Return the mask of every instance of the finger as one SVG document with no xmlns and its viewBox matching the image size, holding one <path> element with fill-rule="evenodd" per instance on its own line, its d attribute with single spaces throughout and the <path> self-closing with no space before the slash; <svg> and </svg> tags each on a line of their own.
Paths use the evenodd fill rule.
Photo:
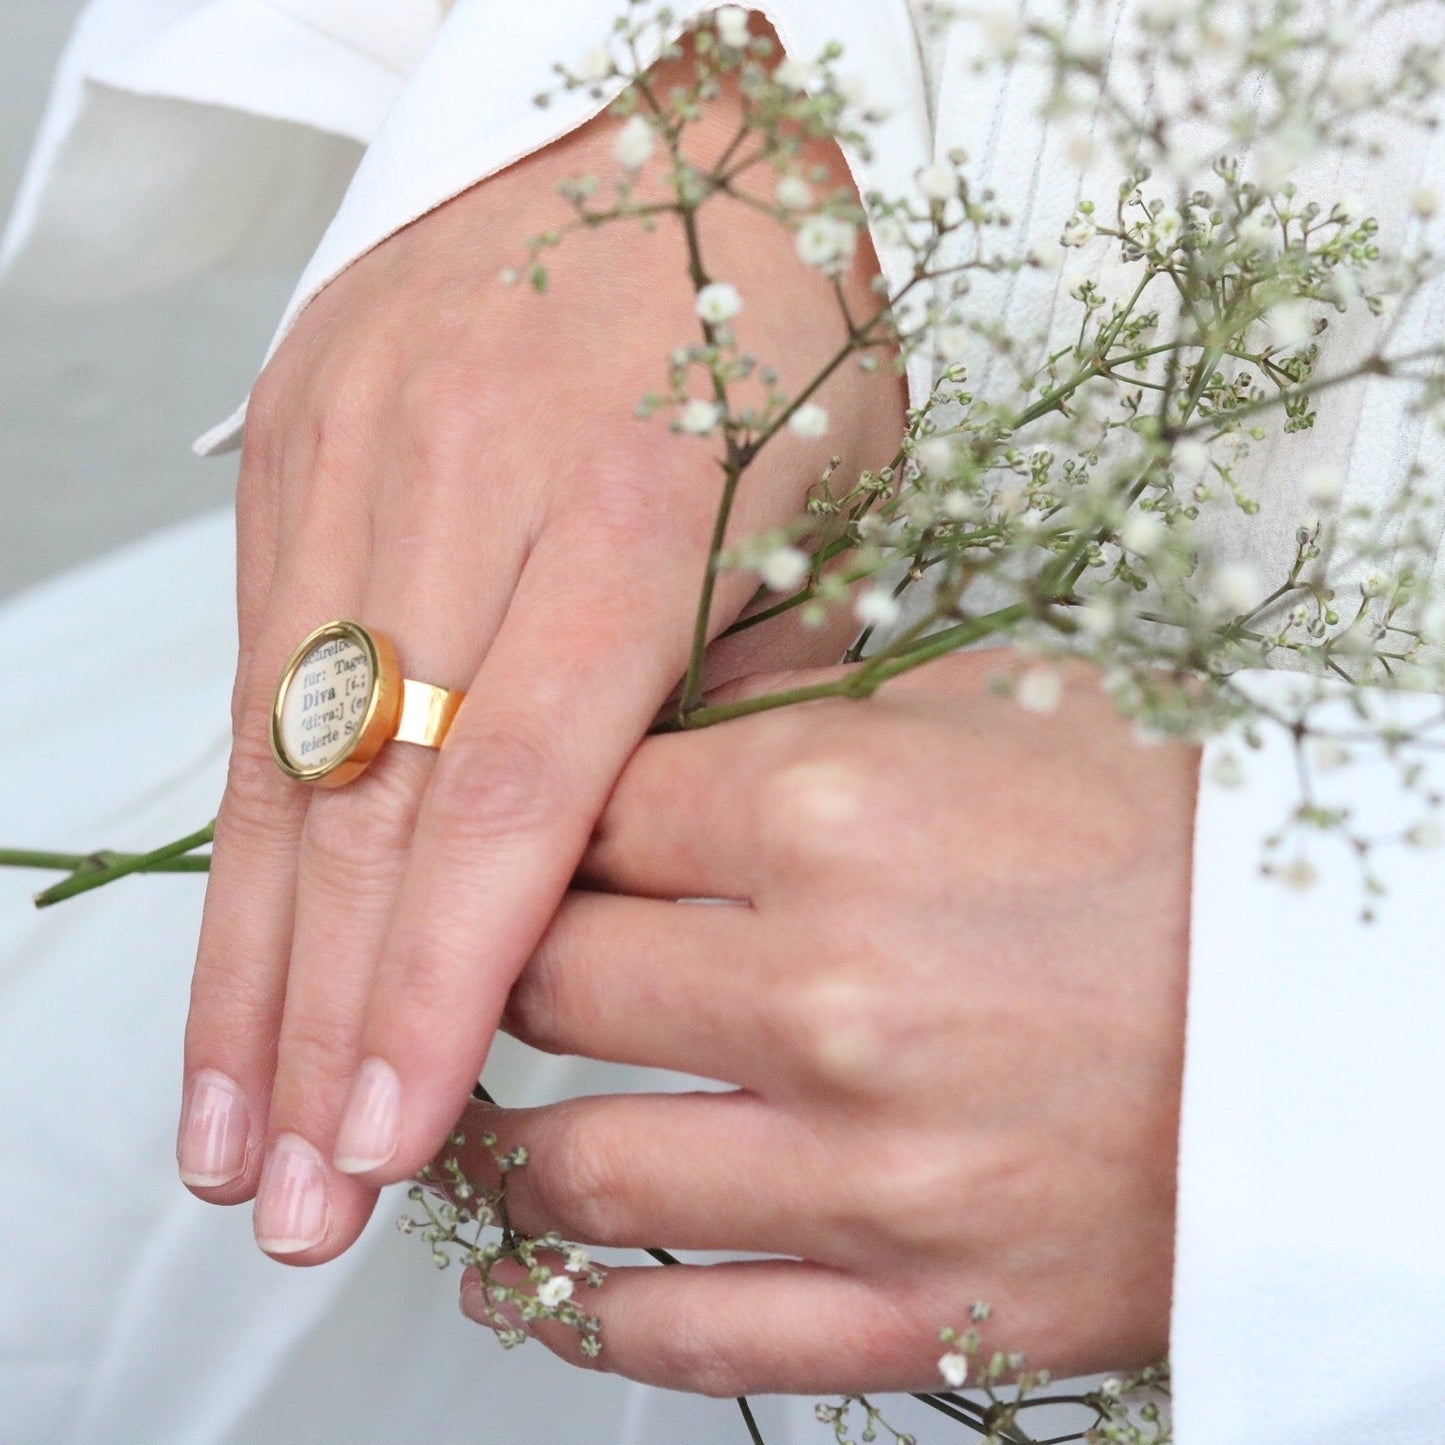
<svg viewBox="0 0 1445 1445">
<path fill-rule="evenodd" d="M 318 1263 L 344 1250 L 358 1235 L 374 1205 L 375 1191 L 332 1167 L 337 1128 L 358 1060 L 357 1050 L 371 982 L 404 868 L 418 809 L 436 757 L 429 748 L 385 747 L 368 771 L 348 787 L 314 795 L 299 844 L 295 920 L 271 1111 L 271 1131 L 299 1159 L 291 1172 L 307 1174 L 307 1198 L 279 1184 L 273 1199 L 264 1187 L 257 1202 L 256 1229 L 264 1248 L 303 1264 Z M 377 555 L 360 615 L 397 644 L 409 677 L 457 688 L 472 677 L 499 624 L 520 565 L 520 538 L 507 545 L 456 520 L 466 510 L 441 493 L 475 484 L 469 465 L 447 464 L 434 451 L 423 468 L 415 457 L 395 457 L 389 472 L 406 480 L 383 495 L 375 523 L 380 534 L 407 542 Z M 309 1146 L 303 1161 L 296 1139 Z"/>
<path fill-rule="evenodd" d="M 540 542 L 520 580 L 507 617 L 438 757 L 369 1004 L 358 1079 L 337 1144 L 348 1168 L 379 1184 L 407 1177 L 431 1157 L 455 1120 L 478 1074 L 512 982 L 541 936 L 574 871 L 609 787 L 680 669 L 683 642 L 637 597 L 598 597 L 575 581 L 586 560 L 565 544 L 548 554 Z M 617 575 L 647 576 L 649 557 L 607 560 Z"/>
<path fill-rule="evenodd" d="M 810 1262 L 752 1261 L 702 1266 L 676 1265 L 609 1269 L 601 1288 L 581 1293 L 577 1303 L 600 1320 L 600 1354 L 591 1361 L 578 1349 L 578 1333 L 553 1323 L 539 1324 L 532 1330 L 545 1346 L 574 1364 L 611 1371 L 642 1383 L 720 1398 L 763 1393 L 832 1394 L 937 1388 L 938 1322 L 959 1318 L 968 1301 L 932 1279 L 886 1279 L 846 1273 Z M 462 1283 L 462 1311 L 482 1324 L 487 1322 L 479 1274 L 469 1270 Z M 519 1283 L 519 1269 L 493 1267 L 503 1283 Z"/>
<path fill-rule="evenodd" d="M 470 1109 L 462 1130 L 470 1139 L 489 1129 L 502 1152 L 523 1146 L 528 1162 L 507 1175 L 506 1205 L 511 1226 L 534 1237 L 554 1232 L 569 1240 L 595 1246 L 745 1251 L 800 1255 L 841 1263 L 865 1247 L 861 1207 L 854 1228 L 851 1185 L 838 1172 L 820 1135 L 795 1117 L 746 1092 L 603 1096 L 579 1099 L 531 1110 Z M 495 1169 L 482 1149 L 463 1145 L 462 1164 L 471 1180 L 485 1187 L 494 1181 Z M 830 1197 L 827 1211 L 800 1211 L 797 1199 Z"/>
<path fill-rule="evenodd" d="M 219 810 L 186 1031 L 185 1094 L 177 1143 L 178 1166 L 186 1185 L 214 1202 L 236 1203 L 253 1195 L 260 1170 L 293 920 L 296 851 L 309 796 L 277 769 L 268 744 L 273 684 L 295 644 L 321 615 L 343 611 L 359 595 L 345 579 L 362 575 L 361 545 L 338 532 L 329 551 L 333 564 L 324 574 L 310 562 L 305 546 L 293 545 L 277 565 L 277 600 L 264 622 L 239 687 L 227 784 Z"/>
<path fill-rule="evenodd" d="M 750 739 L 724 727 L 644 739 L 627 762 L 589 839 L 576 876 L 582 886 L 654 899 L 701 898 L 754 899 L 766 892 L 770 878 L 758 855 Z"/>
<path fill-rule="evenodd" d="M 679 1071 L 755 1088 L 774 1081 L 778 1051 L 766 1047 L 750 1023 L 767 1009 L 768 983 L 762 962 L 769 940 L 752 909 L 735 906 L 708 907 L 577 892 L 568 894 L 542 941 L 512 990 L 502 1024 L 511 1035 L 542 1051 Z"/>
</svg>

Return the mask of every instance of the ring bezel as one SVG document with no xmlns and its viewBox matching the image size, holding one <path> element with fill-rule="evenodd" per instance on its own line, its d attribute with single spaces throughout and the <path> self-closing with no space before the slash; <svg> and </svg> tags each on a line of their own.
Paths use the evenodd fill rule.
<svg viewBox="0 0 1445 1445">
<path fill-rule="evenodd" d="M 395 650 L 387 638 L 350 619 L 334 619 L 315 628 L 298 645 L 284 666 L 273 700 L 270 729 L 271 751 L 282 772 L 297 781 L 323 787 L 339 787 L 353 780 L 364 771 L 396 729 L 402 702 L 402 679 Z M 306 656 L 320 644 L 336 638 L 352 642 L 365 653 L 371 676 L 371 691 L 363 718 L 343 752 L 326 763 L 306 767 L 291 760 L 282 740 L 282 714 L 287 695 Z"/>
</svg>

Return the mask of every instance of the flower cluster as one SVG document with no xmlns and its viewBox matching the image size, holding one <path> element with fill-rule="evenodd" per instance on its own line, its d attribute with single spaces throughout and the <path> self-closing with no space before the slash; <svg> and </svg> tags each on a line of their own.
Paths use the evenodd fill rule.
<svg viewBox="0 0 1445 1445">
<path fill-rule="evenodd" d="M 1389 138 L 1430 127 L 1442 85 L 1438 57 L 1405 39 L 1364 70 L 1354 42 L 1401 7 L 1380 6 L 1343 31 L 1294 8 L 1227 0 L 1145 4 L 1107 68 L 1081 24 L 1060 31 L 1009 13 L 933 7 L 933 22 L 973 24 L 980 64 L 1035 65 L 1048 75 L 1044 120 L 1062 132 L 1084 196 L 1055 237 L 1020 238 L 999 199 L 971 179 L 968 155 L 956 150 L 919 170 L 909 195 L 859 197 L 801 166 L 804 143 L 822 136 L 863 151 L 878 113 L 840 70 L 838 46 L 807 63 L 783 56 L 729 7 L 691 31 L 695 83 L 661 96 L 647 79 L 651 55 L 681 56 L 672 15 L 639 2 L 618 22 L 606 63 L 559 71 L 562 87 L 618 87 L 617 177 L 580 177 L 566 188 L 579 228 L 676 216 L 688 237 L 700 335 L 671 349 L 666 384 L 637 407 L 716 448 L 726 480 L 697 616 L 710 614 L 714 576 L 726 567 L 754 573 L 760 590 L 738 631 L 797 607 L 812 624 L 845 607 L 856 617 L 855 670 L 830 691 L 865 697 L 890 677 L 950 650 L 1008 640 L 1012 662 L 998 680 L 1027 710 L 1050 711 L 1062 696 L 1056 665 L 1067 656 L 1089 660 L 1141 736 L 1201 740 L 1231 727 L 1247 740 L 1278 724 L 1298 745 L 1305 788 L 1264 866 L 1289 883 L 1308 879 L 1308 835 L 1338 834 L 1361 861 L 1368 912 L 1381 885 L 1371 856 L 1386 841 L 1427 847 L 1441 829 L 1417 756 L 1445 735 L 1445 704 L 1401 727 L 1367 712 L 1334 731 L 1323 721 L 1334 698 L 1378 690 L 1445 694 L 1445 594 L 1431 575 L 1445 516 L 1444 479 L 1411 462 L 1383 500 L 1353 496 L 1339 464 L 1289 461 L 1336 393 L 1389 381 L 1401 390 L 1401 415 L 1422 434 L 1445 435 L 1445 346 L 1421 329 L 1422 294 L 1442 274 L 1433 191 L 1407 198 L 1413 226 L 1392 245 L 1356 196 L 1328 194 L 1322 162 L 1377 154 Z M 745 284 L 710 272 L 697 217 L 718 197 L 744 197 L 794 234 L 798 264 L 830 273 L 850 259 L 863 231 L 908 259 L 903 283 L 881 289 L 872 315 L 852 315 L 838 293 L 848 343 L 815 378 L 786 389 L 773 366 L 741 349 L 732 323 L 749 301 Z M 888 467 L 849 476 L 827 467 L 795 523 L 759 537 L 728 537 L 737 482 L 782 433 L 824 441 L 831 422 L 817 395 L 840 365 L 901 368 L 922 357 L 936 378 Z M 1307 782 L 1317 759 L 1359 755 L 1369 737 L 1396 758 L 1421 815 L 1398 839 L 1368 838 L 1343 811 L 1316 805 Z M 1063 300 L 1039 334 L 1020 334 L 978 297 L 999 276 L 1060 278 Z M 727 81 L 747 102 L 739 134 L 712 169 L 693 164 L 683 138 Z M 795 700 L 783 694 L 708 708 L 700 697 L 702 627 L 673 727 L 692 727 Z M 1251 671 L 1282 667 L 1311 680 L 1287 711 L 1262 704 L 1246 685 Z M 1288 549 L 1250 548 L 1248 522 L 1262 511 L 1292 518 Z M 531 243 L 530 266 L 539 285 L 562 229 Z"/>
</svg>

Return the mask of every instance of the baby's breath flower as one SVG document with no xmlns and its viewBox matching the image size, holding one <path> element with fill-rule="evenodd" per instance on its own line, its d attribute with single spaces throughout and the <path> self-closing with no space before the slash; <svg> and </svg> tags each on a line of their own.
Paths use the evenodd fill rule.
<svg viewBox="0 0 1445 1445">
<path fill-rule="evenodd" d="M 722 414 L 721 408 L 715 403 L 696 398 L 688 401 L 684 407 L 678 420 L 678 425 L 682 431 L 694 435 L 707 435 L 717 426 Z"/>
<path fill-rule="evenodd" d="M 794 546 L 782 545 L 771 551 L 764 559 L 758 570 L 762 581 L 770 589 L 777 592 L 793 592 L 809 574 L 810 560 L 806 553 Z"/>
<path fill-rule="evenodd" d="M 1319 505 L 1330 505 L 1337 501 L 1342 494 L 1344 485 L 1344 473 L 1340 467 L 1329 464 L 1323 464 L 1308 469 L 1302 479 L 1302 490 L 1307 499 Z"/>
<path fill-rule="evenodd" d="M 655 138 L 653 128 L 642 115 L 638 114 L 630 117 L 621 127 L 614 142 L 614 157 L 625 170 L 636 171 L 644 167 L 652 156 Z"/>
<path fill-rule="evenodd" d="M 565 1274 L 551 1276 L 539 1284 L 536 1293 L 537 1301 L 548 1309 L 555 1309 L 572 1296 L 575 1288 L 574 1281 Z"/>
<path fill-rule="evenodd" d="M 1413 847 L 1424 850 L 1433 850 L 1439 848 L 1445 841 L 1445 835 L 1439 823 L 1430 818 L 1414 824 L 1406 833 L 1406 841 Z"/>
<path fill-rule="evenodd" d="M 1302 892 L 1310 890 L 1318 880 L 1318 872 L 1312 863 L 1302 856 L 1296 856 L 1278 870 L 1278 877 L 1285 886 L 1294 891 Z"/>
<path fill-rule="evenodd" d="M 1417 188 L 1410 196 L 1410 206 L 1414 214 L 1424 219 L 1429 219 L 1435 216 L 1440 207 L 1441 199 L 1439 191 L 1433 187 Z"/>
<path fill-rule="evenodd" d="M 773 81 L 783 89 L 795 92 L 805 92 L 811 88 L 817 77 L 816 69 L 810 64 L 786 57 L 773 71 Z"/>
<path fill-rule="evenodd" d="M 1028 669 L 1019 679 L 1014 688 L 1015 701 L 1025 710 L 1042 714 L 1052 713 L 1056 710 L 1062 697 L 1063 685 L 1062 676 L 1055 667 L 1039 666 Z"/>
<path fill-rule="evenodd" d="M 589 1252 L 585 1247 L 575 1244 L 569 1244 L 564 1251 L 567 1270 L 573 1273 L 581 1273 L 587 1270 L 591 1263 L 591 1257 Z"/>
<path fill-rule="evenodd" d="M 1211 591 L 1216 600 L 1231 612 L 1238 614 L 1246 613 L 1258 604 L 1262 596 L 1261 584 L 1257 574 L 1249 564 L 1241 561 L 1236 561 L 1225 564 L 1215 572 Z"/>
<path fill-rule="evenodd" d="M 812 189 L 804 179 L 798 176 L 786 174 L 779 177 L 776 186 L 776 198 L 780 206 L 787 210 L 796 211 L 806 210 L 812 206 L 814 199 Z"/>
<path fill-rule="evenodd" d="M 736 287 L 726 282 L 714 282 L 704 286 L 696 295 L 696 312 L 701 319 L 710 324 L 722 324 L 736 317 L 743 308 L 742 298 Z"/>
<path fill-rule="evenodd" d="M 1185 438 L 1178 443 L 1173 450 L 1172 459 L 1175 468 L 1184 476 L 1192 479 L 1200 477 L 1208 470 L 1211 460 L 1211 454 L 1207 445 L 1196 438 Z"/>
<path fill-rule="evenodd" d="M 918 443 L 915 449 L 915 456 L 924 474 L 931 477 L 943 477 L 951 474 L 955 461 L 955 453 L 952 444 L 946 437 L 929 437 Z"/>
<path fill-rule="evenodd" d="M 935 348 L 942 359 L 951 363 L 963 360 L 970 346 L 970 336 L 966 327 L 955 325 L 947 325 L 936 328 L 934 335 Z"/>
<path fill-rule="evenodd" d="M 724 5 L 716 10 L 713 17 L 720 38 L 724 45 L 736 49 L 745 49 L 750 41 L 747 11 L 740 5 Z"/>
<path fill-rule="evenodd" d="M 952 489 L 945 493 L 940 500 L 940 505 L 946 517 L 954 521 L 972 521 L 981 515 L 982 507 L 978 499 L 960 489 Z"/>
<path fill-rule="evenodd" d="M 941 1356 L 938 1362 L 938 1371 L 950 1388 L 955 1389 L 961 1388 L 967 1380 L 969 1369 L 969 1361 L 966 1355 L 957 1351 L 950 1351 Z"/>
<path fill-rule="evenodd" d="M 826 435 L 829 425 L 829 417 L 826 409 L 816 403 L 808 402 L 798 407 L 789 418 L 788 425 L 790 430 L 800 437 L 808 439 L 818 439 Z"/>
<path fill-rule="evenodd" d="M 590 82 L 599 82 L 608 78 L 614 73 L 614 64 L 610 53 L 606 47 L 599 46 L 589 50 L 584 57 L 578 72 L 582 80 Z"/>
<path fill-rule="evenodd" d="M 1245 775 L 1237 758 L 1232 753 L 1222 752 L 1215 758 L 1210 771 L 1211 779 L 1216 785 L 1230 789 L 1238 788 L 1245 780 Z"/>
<path fill-rule="evenodd" d="M 854 605 L 855 616 L 866 626 L 885 626 L 895 621 L 900 613 L 900 605 L 886 586 L 874 585 L 861 592 L 856 599 Z"/>
<path fill-rule="evenodd" d="M 1119 531 L 1120 544 L 1127 550 L 1145 558 L 1153 556 L 1163 544 L 1168 535 L 1168 524 L 1155 512 L 1133 512 L 1126 519 Z"/>
<path fill-rule="evenodd" d="M 998 5 L 985 10 L 979 17 L 979 28 L 984 43 L 1001 58 L 1008 58 L 1016 51 L 1023 34 L 1023 27 L 1021 19 L 1015 8 L 1007 5 Z"/>
<path fill-rule="evenodd" d="M 1059 241 L 1064 247 L 1077 248 L 1088 245 L 1097 235 L 1096 227 L 1091 217 L 1077 214 L 1065 225 Z"/>
<path fill-rule="evenodd" d="M 930 202 L 939 203 L 952 199 L 959 193 L 959 182 L 957 174 L 951 165 L 941 162 L 936 162 L 921 168 L 916 177 L 920 191 Z"/>
<path fill-rule="evenodd" d="M 799 228 L 796 239 L 797 254 L 806 264 L 824 269 L 837 269 L 850 260 L 856 248 L 857 231 L 850 223 L 825 213 L 807 218 Z"/>
<path fill-rule="evenodd" d="M 1312 337 L 1314 328 L 1308 307 L 1301 301 L 1285 301 L 1272 306 L 1265 314 L 1264 321 L 1273 345 L 1281 349 L 1293 349 L 1304 344 Z"/>
</svg>

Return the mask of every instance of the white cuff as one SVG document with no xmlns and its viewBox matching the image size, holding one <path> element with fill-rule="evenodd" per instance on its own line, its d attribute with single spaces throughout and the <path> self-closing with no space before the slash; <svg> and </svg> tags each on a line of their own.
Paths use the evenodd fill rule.
<svg viewBox="0 0 1445 1445">
<path fill-rule="evenodd" d="M 1276 728 L 1259 754 L 1242 749 L 1248 782 L 1230 791 L 1207 779 L 1228 739 L 1207 748 L 1197 827 L 1172 1350 L 1179 1445 L 1354 1445 L 1367 1440 L 1402 1445 L 1437 1445 L 1445 1436 L 1445 1126 L 1445 949 L 1441 943 L 1445 862 L 1439 852 L 1385 849 L 1376 864 L 1390 888 L 1373 926 L 1359 921 L 1362 897 L 1356 865 L 1339 843 L 1310 849 L 1318 882 L 1297 893 L 1259 875 L 1264 840 L 1299 799 L 1290 739 Z M 1326 802 L 1348 805 L 1366 830 L 1399 834 L 1417 818 L 1389 762 L 1363 758 L 1321 780 Z M 1251 683 L 1276 695 L 1294 685 L 1286 674 L 1258 674 Z"/>
<path fill-rule="evenodd" d="M 441 0 L 389 0 L 385 7 L 338 0 L 93 0 L 83 13 L 60 67 L 46 118 L 0 248 L 0 268 L 19 284 L 76 299 L 94 299 L 165 283 L 225 263 L 302 265 L 335 210 L 361 153 L 440 25 Z"/>
<path fill-rule="evenodd" d="M 605 39 L 619 10 L 618 0 L 568 0 L 500 5 L 488 0 L 459 0 L 438 41 L 426 55 L 369 150 L 346 197 L 294 294 L 271 346 L 273 352 L 305 305 L 342 270 L 390 235 L 459 193 L 554 141 L 596 115 L 616 93 L 615 85 L 600 101 L 584 91 L 562 94 L 544 109 L 533 98 L 555 84 L 554 64 L 575 61 Z M 931 135 L 916 38 L 906 0 L 760 0 L 751 7 L 768 16 L 787 52 L 810 60 L 836 39 L 844 42 L 847 54 L 866 60 L 870 99 L 887 107 L 891 117 L 870 136 L 872 160 L 848 157 L 860 189 L 900 190 L 930 157 Z M 196 443 L 198 451 L 207 455 L 234 445 L 244 420 L 244 409 Z M 906 257 L 874 240 L 890 282 L 899 282 Z M 678 27 L 717 4 L 717 0 L 687 0 L 674 6 Z"/>
</svg>

